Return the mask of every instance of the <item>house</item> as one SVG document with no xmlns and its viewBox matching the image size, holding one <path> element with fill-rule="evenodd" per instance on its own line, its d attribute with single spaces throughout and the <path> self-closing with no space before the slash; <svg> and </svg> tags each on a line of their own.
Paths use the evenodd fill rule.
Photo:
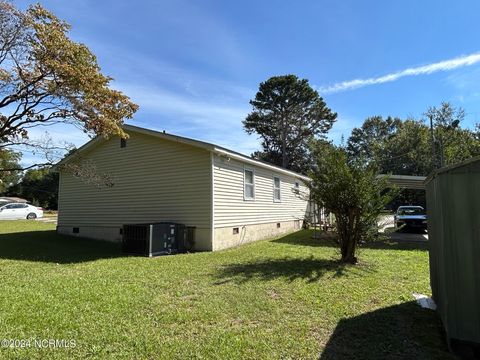
<svg viewBox="0 0 480 360">
<path fill-rule="evenodd" d="M 25 199 L 17 197 L 0 197 L 0 206 L 2 206 L 9 203 L 26 203 L 29 202 Z"/>
<path fill-rule="evenodd" d="M 59 198 L 58 233 L 116 241 L 121 241 L 122 224 L 149 223 L 170 221 L 195 227 L 195 249 L 209 251 L 222 249 L 300 229 L 308 209 L 308 177 L 212 144 L 129 125 L 124 125 L 124 129 L 129 135 L 128 139 L 96 137 L 57 165 L 60 173 Z M 109 186 L 97 183 L 73 170 L 71 164 L 87 164 L 90 174 L 95 168 L 96 178 L 109 178 Z"/>
</svg>

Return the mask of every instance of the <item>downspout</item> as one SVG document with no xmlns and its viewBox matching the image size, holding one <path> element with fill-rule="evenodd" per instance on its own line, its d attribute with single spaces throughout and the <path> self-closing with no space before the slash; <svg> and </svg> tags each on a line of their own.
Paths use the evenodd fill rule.
<svg viewBox="0 0 480 360">
<path fill-rule="evenodd" d="M 214 251 L 215 249 L 214 243 L 215 237 L 215 187 L 214 160 L 214 156 L 215 156 L 213 152 L 210 152 L 211 177 L 211 211 L 210 215 L 211 219 L 211 250 Z"/>
</svg>

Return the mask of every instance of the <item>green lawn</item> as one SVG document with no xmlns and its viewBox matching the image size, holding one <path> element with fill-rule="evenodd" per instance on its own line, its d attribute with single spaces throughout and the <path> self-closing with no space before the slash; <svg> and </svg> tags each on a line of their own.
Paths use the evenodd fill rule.
<svg viewBox="0 0 480 360">
<path fill-rule="evenodd" d="M 32 221 L 1 221 L 0 226 L 0 339 L 74 339 L 76 347 L 60 348 L 7 348 L 0 349 L 0 358 L 31 359 L 59 358 L 68 359 L 110 358 L 115 359 L 235 359 L 239 358 L 260 359 L 414 359 L 449 358 L 435 312 L 419 308 L 412 300 L 412 292 L 429 294 L 428 253 L 420 244 L 406 245 L 381 243 L 361 250 L 359 265 L 345 267 L 336 262 L 337 252 L 328 240 L 312 240 L 310 232 L 304 231 L 278 239 L 254 243 L 226 251 L 147 258 L 122 256 L 118 245 L 55 235 L 53 225 Z"/>
</svg>

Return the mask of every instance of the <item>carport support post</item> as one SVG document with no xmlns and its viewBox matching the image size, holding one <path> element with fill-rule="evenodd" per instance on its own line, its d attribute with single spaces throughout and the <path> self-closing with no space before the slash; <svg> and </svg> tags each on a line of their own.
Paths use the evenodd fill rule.
<svg viewBox="0 0 480 360">
<path fill-rule="evenodd" d="M 312 200 L 313 204 L 313 213 L 312 220 L 314 228 L 313 238 L 316 239 L 316 234 L 317 222 L 318 220 L 316 218 L 316 211 L 315 207 L 318 205 Z"/>
</svg>

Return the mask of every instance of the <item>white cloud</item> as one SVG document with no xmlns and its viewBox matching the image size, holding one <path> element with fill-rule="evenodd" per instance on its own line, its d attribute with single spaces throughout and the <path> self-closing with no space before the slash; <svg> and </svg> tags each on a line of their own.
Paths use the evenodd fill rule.
<svg viewBox="0 0 480 360">
<path fill-rule="evenodd" d="M 255 135 L 247 135 L 243 128 L 242 121 L 251 109 L 246 99 L 251 90 L 228 83 L 212 81 L 209 87 L 204 80 L 198 80 L 194 83 L 199 94 L 193 94 L 189 89 L 177 91 L 173 91 L 164 87 L 147 84 L 140 85 L 135 82 L 114 82 L 113 87 L 129 95 L 133 101 L 140 105 L 140 109 L 133 119 L 126 122 L 133 125 L 154 129 L 209 142 L 243 153 L 247 155 L 260 148 L 260 142 Z M 90 140 L 89 136 L 71 125 L 59 124 L 53 126 L 33 128 L 29 132 L 30 140 L 37 141 L 44 137 L 46 133 L 51 137 L 56 145 L 60 146 L 64 143 L 72 144 L 79 147 Z M 26 148 L 18 148 L 14 149 L 23 153 L 21 164 L 25 166 L 45 162 L 44 153 Z"/>
<path fill-rule="evenodd" d="M 234 120 L 240 121 L 244 118 L 248 111 L 248 102 L 245 102 L 245 106 L 239 106 L 238 104 L 216 103 L 210 101 L 179 93 L 172 92 L 158 87 L 143 86 L 119 83 L 114 86 L 130 96 L 133 101 L 139 104 L 139 108 L 162 114 L 175 114 L 190 117 L 191 121 L 203 123 L 202 118 L 221 120 L 222 122 Z"/>
<path fill-rule="evenodd" d="M 470 66 L 480 62 L 480 53 L 475 53 L 473 54 L 460 56 L 455 58 L 438 62 L 416 67 L 409 68 L 378 77 L 375 77 L 363 79 L 356 79 L 342 82 L 331 85 L 319 87 L 318 89 L 321 94 L 330 94 L 350 90 L 372 85 L 395 81 L 401 78 L 409 76 L 427 75 L 432 73 L 453 70 L 461 67 Z"/>
<path fill-rule="evenodd" d="M 131 96 L 132 100 L 140 106 L 140 110 L 133 120 L 127 123 L 157 130 L 164 130 L 169 133 L 198 139 L 216 144 L 248 155 L 254 151 L 260 149 L 260 142 L 255 135 L 249 135 L 244 132 L 242 122 L 250 110 L 250 106 L 246 100 L 241 99 L 236 95 L 229 93 L 228 87 L 222 87 L 226 96 L 218 96 L 210 91 L 198 97 L 189 93 L 169 91 L 159 86 L 140 85 L 128 83 L 116 83 L 115 87 Z"/>
</svg>

